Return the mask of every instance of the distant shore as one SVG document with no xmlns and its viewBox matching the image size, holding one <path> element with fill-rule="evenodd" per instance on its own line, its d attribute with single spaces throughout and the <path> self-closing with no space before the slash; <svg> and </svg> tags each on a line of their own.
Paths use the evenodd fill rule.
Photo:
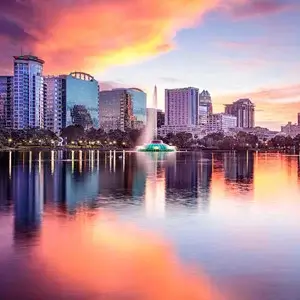
<svg viewBox="0 0 300 300">
<path fill-rule="evenodd" d="M 125 151 L 135 151 L 135 148 L 128 148 L 108 147 L 106 148 L 100 147 L 70 146 L 55 147 L 47 146 L 22 146 L 18 147 L 8 147 L 0 148 L 0 152 L 15 151 L 55 151 L 59 150 L 66 151 L 83 151 L 94 150 L 103 152 L 112 151 L 116 151 L 120 152 Z M 296 152 L 291 150 L 277 149 L 256 149 L 250 148 L 246 149 L 240 148 L 242 149 L 224 149 L 212 148 L 209 147 L 205 148 L 194 148 L 178 149 L 178 152 L 199 152 L 203 151 L 224 152 L 246 152 L 244 151 L 253 152 L 273 153 L 284 152 Z"/>
</svg>

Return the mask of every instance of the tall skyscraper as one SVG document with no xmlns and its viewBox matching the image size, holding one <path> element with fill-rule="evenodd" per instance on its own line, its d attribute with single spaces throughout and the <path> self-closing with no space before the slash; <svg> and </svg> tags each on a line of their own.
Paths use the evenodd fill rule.
<svg viewBox="0 0 300 300">
<path fill-rule="evenodd" d="M 100 127 L 106 131 L 118 129 L 124 131 L 131 128 L 133 123 L 136 119 L 133 113 L 132 94 L 126 89 L 115 89 L 107 91 L 101 91 L 99 94 L 99 115 Z"/>
<path fill-rule="evenodd" d="M 131 95 L 132 103 L 132 111 L 135 118 L 133 125 L 134 128 L 141 129 L 146 123 L 146 115 L 147 99 L 147 95 L 143 90 L 136 88 L 131 88 L 127 90 L 130 95 Z"/>
<path fill-rule="evenodd" d="M 14 62 L 13 99 L 13 128 L 16 129 L 31 128 L 29 127 L 38 128 L 44 128 L 44 86 L 42 72 L 43 74 L 43 67 L 44 61 L 35 56 L 27 55 L 23 55 L 21 56 L 14 56 Z"/>
<path fill-rule="evenodd" d="M 165 89 L 165 121 L 166 125 L 177 126 L 186 126 L 197 125 L 198 121 L 198 105 L 199 91 L 197 88 L 189 87 L 188 88 L 172 89 Z"/>
<path fill-rule="evenodd" d="M 225 113 L 228 114 L 232 115 L 237 117 L 237 127 L 240 128 L 253 128 L 255 125 L 254 115 L 255 111 L 255 107 L 253 103 L 252 103 L 250 99 L 241 99 L 236 101 L 232 104 L 225 105 Z"/>
<path fill-rule="evenodd" d="M 13 96 L 13 77 L 11 76 L 0 76 L 0 128 L 3 127 L 8 128 L 12 128 L 12 116 Z"/>
<path fill-rule="evenodd" d="M 300 126 L 300 113 L 298 113 L 298 126 Z"/>
<path fill-rule="evenodd" d="M 44 77 L 45 87 L 46 85 L 45 106 L 45 115 L 44 113 L 45 121 L 45 128 L 46 128 L 58 134 L 62 129 L 66 127 L 66 76 L 50 76 Z"/>
<path fill-rule="evenodd" d="M 208 115 L 211 115 L 213 112 L 212 101 L 210 93 L 206 90 L 203 90 L 199 95 L 199 106 L 206 106 L 207 108 Z"/>
<path fill-rule="evenodd" d="M 91 124 L 89 120 L 92 119 L 92 127 L 97 128 L 99 127 L 99 115 L 98 111 L 99 93 L 99 87 L 98 83 L 93 76 L 82 72 L 73 72 L 65 77 L 66 79 L 66 126 L 73 125 L 81 125 L 85 128 L 89 128 Z M 74 107 L 76 112 L 79 107 L 81 112 L 83 107 L 86 112 L 89 116 L 85 118 L 88 123 L 83 123 L 77 124 L 75 120 L 79 120 L 78 118 L 74 118 Z"/>
</svg>

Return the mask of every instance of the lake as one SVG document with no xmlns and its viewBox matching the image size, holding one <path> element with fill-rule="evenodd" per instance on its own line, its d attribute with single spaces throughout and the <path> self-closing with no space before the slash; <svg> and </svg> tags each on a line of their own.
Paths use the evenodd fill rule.
<svg viewBox="0 0 300 300">
<path fill-rule="evenodd" d="M 248 300 L 300 300 L 300 161 L 298 155 L 287 155 L 278 153 L 224 152 L 140 153 L 126 152 L 72 151 L 0 152 L 0 299 L 127 299 L 138 300 L 209 299 Z"/>
</svg>

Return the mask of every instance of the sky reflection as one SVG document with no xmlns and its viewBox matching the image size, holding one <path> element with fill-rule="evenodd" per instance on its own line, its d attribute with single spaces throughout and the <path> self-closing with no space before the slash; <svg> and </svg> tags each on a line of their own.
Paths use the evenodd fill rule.
<svg viewBox="0 0 300 300">
<path fill-rule="evenodd" d="M 122 296 L 128 299 L 217 299 L 211 293 L 217 290 L 229 300 L 276 299 L 295 300 L 300 292 L 298 285 L 300 256 L 299 251 L 299 214 L 300 168 L 299 157 L 294 155 L 245 153 L 177 153 L 173 155 L 123 153 L 123 152 L 74 151 L 70 152 L 22 152 L 0 153 L 0 299 L 53 299 L 61 295 L 66 299 L 99 299 L 100 295 L 105 299 L 118 299 Z M 23 289 L 14 289 L 16 283 Z"/>
</svg>

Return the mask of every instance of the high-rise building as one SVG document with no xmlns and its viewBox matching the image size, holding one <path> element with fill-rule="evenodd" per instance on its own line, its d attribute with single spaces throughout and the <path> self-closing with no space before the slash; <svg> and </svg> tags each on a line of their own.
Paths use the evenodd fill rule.
<svg viewBox="0 0 300 300">
<path fill-rule="evenodd" d="M 124 131 L 133 127 L 133 123 L 136 119 L 133 113 L 132 94 L 126 89 L 112 89 L 114 90 L 102 91 L 99 94 L 99 115 L 100 127 L 106 131 L 118 129 Z"/>
<path fill-rule="evenodd" d="M 207 107 L 207 111 L 208 115 L 211 115 L 213 112 L 212 101 L 210 93 L 206 90 L 203 90 L 199 95 L 199 106 L 205 106 Z"/>
<path fill-rule="evenodd" d="M 300 126 L 300 113 L 298 113 L 298 126 Z"/>
<path fill-rule="evenodd" d="M 71 111 L 72 124 L 80 125 L 81 126 L 85 129 L 91 129 L 93 126 L 93 121 L 89 112 L 85 105 L 74 105 Z"/>
<path fill-rule="evenodd" d="M 198 105 L 199 91 L 197 88 L 189 87 L 188 88 L 172 89 L 165 89 L 165 124 L 173 126 L 186 126 L 197 125 L 198 121 Z"/>
<path fill-rule="evenodd" d="M 14 69 L 13 92 L 13 128 L 18 129 L 28 128 L 32 127 L 37 128 L 44 128 L 44 86 L 42 72 L 43 74 L 43 67 L 44 61 L 35 56 L 27 55 L 23 55 L 21 56 L 14 56 Z"/>
<path fill-rule="evenodd" d="M 217 113 L 219 114 L 213 114 L 209 117 L 208 126 L 208 131 L 213 132 L 227 132 L 231 129 L 235 128 L 237 123 L 237 119 L 235 116 L 222 113 Z"/>
<path fill-rule="evenodd" d="M 252 128 L 255 126 L 254 115 L 255 111 L 255 107 L 253 103 L 252 103 L 250 99 L 241 99 L 236 101 L 232 104 L 225 105 L 225 113 L 231 115 L 236 116 L 237 120 L 237 127 L 240 128 Z"/>
<path fill-rule="evenodd" d="M 132 105 L 132 111 L 135 119 L 134 122 L 133 126 L 134 128 L 138 128 L 146 125 L 146 113 L 147 99 L 147 95 L 143 90 L 136 88 L 131 88 L 127 90 L 130 95 L 131 95 Z"/>
<path fill-rule="evenodd" d="M 66 126 L 73 125 L 81 125 L 85 128 L 89 128 L 91 124 L 89 120 L 92 119 L 92 127 L 97 128 L 99 127 L 99 115 L 98 111 L 99 93 L 99 86 L 97 81 L 91 75 L 81 72 L 74 72 L 64 77 L 66 78 Z M 78 109 L 79 106 L 82 113 L 83 106 L 89 117 L 85 118 L 88 123 L 83 123 L 77 124 L 75 121 L 79 119 L 72 116 L 72 113 Z"/>
<path fill-rule="evenodd" d="M 4 127 L 7 128 L 11 128 L 12 126 L 12 115 L 13 95 L 13 77 L 11 76 L 0 76 L 0 128 Z"/>
<path fill-rule="evenodd" d="M 44 77 L 45 87 L 46 85 L 45 106 L 45 111 L 44 115 L 45 119 L 45 128 L 46 128 L 58 134 L 62 129 L 66 127 L 66 76 L 50 76 Z"/>
<path fill-rule="evenodd" d="M 165 126 L 165 113 L 161 110 L 158 109 L 157 112 L 157 128 L 161 128 L 164 124 Z"/>
<path fill-rule="evenodd" d="M 209 117 L 209 109 L 207 105 L 199 105 L 198 110 L 198 125 L 205 126 L 207 126 L 208 121 Z"/>
</svg>

